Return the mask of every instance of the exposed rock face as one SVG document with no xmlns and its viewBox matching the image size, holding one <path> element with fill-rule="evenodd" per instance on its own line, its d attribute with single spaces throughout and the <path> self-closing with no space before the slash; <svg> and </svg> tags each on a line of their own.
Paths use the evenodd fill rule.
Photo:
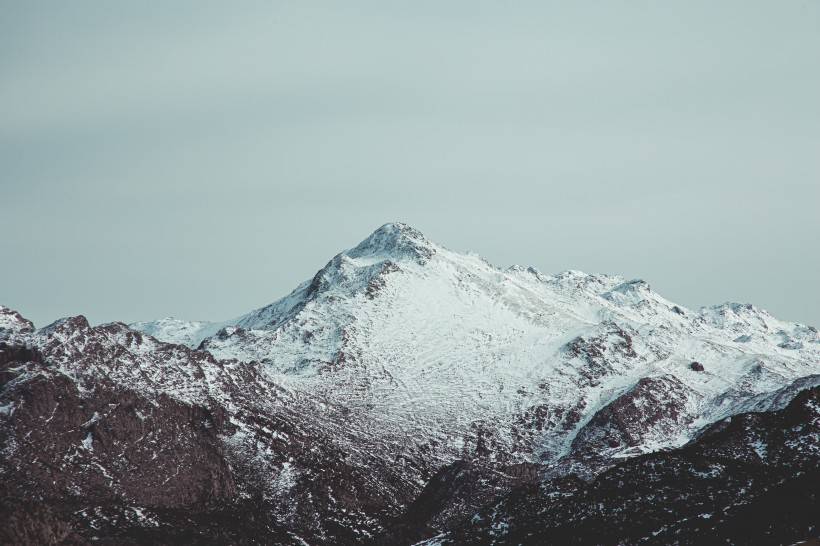
<svg viewBox="0 0 820 546">
<path fill-rule="evenodd" d="M 571 341 L 567 346 L 568 354 L 583 361 L 583 366 L 580 367 L 582 379 L 592 386 L 600 385 L 601 379 L 612 374 L 616 370 L 613 366 L 624 361 L 628 361 L 639 358 L 634 349 L 633 340 L 631 335 L 615 323 L 609 322 L 602 325 L 605 329 L 593 336 L 586 337 L 580 336 Z"/>
<path fill-rule="evenodd" d="M 19 439 L 15 446 L 14 458 L 18 460 L 38 460 L 43 462 L 27 466 L 22 489 L 36 490 L 46 498 L 83 497 L 94 491 L 106 491 L 114 498 L 139 499 L 141 505 L 169 508 L 207 502 L 233 497 L 237 491 L 217 435 L 227 433 L 224 409 L 182 404 L 162 394 L 149 401 L 131 391 L 102 384 L 81 398 L 75 385 L 67 378 L 41 371 L 41 375 L 15 390 L 10 401 L 15 407 L 12 434 Z M 104 469 L 97 465 L 98 460 L 110 462 Z M 158 476 L 168 476 L 167 480 L 158 481 Z M 11 472 L 20 472 L 23 468 L 15 467 Z"/>
<path fill-rule="evenodd" d="M 0 544 L 246 543 L 308 544 L 408 543 L 445 533 L 444 539 L 534 543 L 562 539 L 580 521 L 590 542 L 605 541 L 601 530 L 612 523 L 624 543 L 674 538 L 654 524 L 689 527 L 663 514 L 682 498 L 697 499 L 704 506 L 712 492 L 755 499 L 778 485 L 755 477 L 748 490 L 734 487 L 759 470 L 788 480 L 797 458 L 744 459 L 733 451 L 724 478 L 679 479 L 673 470 L 714 454 L 696 450 L 729 433 L 714 424 L 744 412 L 763 412 L 758 429 L 776 447 L 785 414 L 773 414 L 820 384 L 820 336 L 812 327 L 780 321 L 754 306 L 729 304 L 692 311 L 666 301 L 642 281 L 570 271 L 550 276 L 529 267 L 496 268 L 478 256 L 455 253 L 434 243 L 409 226 L 388 223 L 351 250 L 340 253 L 286 297 L 233 320 L 210 323 L 165 319 L 151 323 L 91 325 L 82 317 L 65 318 L 38 330 L 20 314 L 0 306 L 0 516 L 10 524 L 1 527 Z M 656 488 L 615 486 L 606 478 L 621 472 L 638 483 L 648 467 Z M 815 425 L 805 411 L 782 445 L 814 441 L 794 428 Z M 808 528 L 796 527 L 778 536 L 794 537 Z M 529 505 L 553 512 L 547 522 Z"/>
<path fill-rule="evenodd" d="M 10 401 L 15 407 L 11 430 L 3 430 L 6 458 L 1 467 L 8 495 L 15 499 L 38 503 L 49 512 L 30 521 L 58 534 L 70 528 L 70 535 L 84 535 L 85 541 L 100 536 L 123 542 L 147 532 L 141 528 L 161 526 L 164 514 L 185 511 L 195 513 L 216 506 L 229 505 L 237 496 L 237 487 L 218 435 L 227 433 L 224 410 L 180 403 L 164 395 L 149 400 L 134 392 L 103 384 L 81 397 L 73 381 L 47 370 L 31 370 L 37 377 L 15 389 Z M 8 502 L 6 508 L 18 519 L 29 517 Z M 43 543 L 35 536 L 28 539 L 33 544 Z"/>
<path fill-rule="evenodd" d="M 559 466 L 561 475 L 571 472 L 588 478 L 619 459 L 652 450 L 653 445 L 666 445 L 685 442 L 689 436 L 680 434 L 693 423 L 693 413 L 689 408 L 698 404 L 702 397 L 673 376 L 666 375 L 657 377 L 646 377 L 598 411 L 579 431 L 572 442 L 570 453 Z"/>
</svg>

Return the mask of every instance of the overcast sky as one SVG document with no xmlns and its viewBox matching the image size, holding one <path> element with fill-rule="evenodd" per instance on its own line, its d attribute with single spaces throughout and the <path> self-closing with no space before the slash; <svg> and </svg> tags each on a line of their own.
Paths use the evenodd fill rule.
<svg viewBox="0 0 820 546">
<path fill-rule="evenodd" d="M 574 269 L 643 278 L 666 297 L 689 307 L 732 301 L 753 302 L 782 318 L 820 326 L 820 1 L 446 2 L 399 2 L 0 2 L 0 301 L 43 325 L 61 316 L 84 313 L 92 322 L 161 318 L 226 319 L 277 299 L 386 221 L 405 221 L 452 250 L 475 250 L 497 265 L 531 264 L 546 272 Z"/>
</svg>

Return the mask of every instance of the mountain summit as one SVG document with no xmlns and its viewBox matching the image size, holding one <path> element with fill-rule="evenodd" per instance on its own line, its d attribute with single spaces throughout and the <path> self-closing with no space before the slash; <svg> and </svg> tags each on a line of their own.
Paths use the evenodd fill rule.
<svg viewBox="0 0 820 546">
<path fill-rule="evenodd" d="M 355 247 L 344 253 L 352 259 L 370 257 L 375 259 L 382 258 L 397 260 L 409 257 L 422 263 L 432 257 L 435 253 L 435 246 L 419 231 L 406 224 L 400 223 L 387 223 L 379 228 Z"/>
<path fill-rule="evenodd" d="M 743 432 L 761 439 L 759 463 L 776 474 L 810 451 L 796 454 L 779 430 L 810 410 L 812 398 L 792 399 L 820 384 L 820 337 L 814 327 L 779 320 L 752 305 L 726 304 L 693 311 L 661 297 L 645 281 L 571 271 L 548 275 L 529 267 L 497 268 L 476 255 L 456 252 L 434 243 L 406 224 L 385 224 L 353 248 L 340 253 L 288 295 L 234 319 L 211 323 L 166 319 L 144 323 L 91 326 L 84 320 L 68 319 L 38 330 L 15 311 L 0 309 L 0 361 L 4 387 L 0 401 L 6 476 L 12 476 L 15 499 L 34 499 L 44 487 L 54 521 L 84 529 L 118 529 L 116 521 L 140 534 L 152 525 L 210 536 L 212 520 L 201 507 L 210 506 L 226 520 L 227 543 L 252 535 L 262 542 L 356 543 L 371 540 L 421 540 L 442 532 L 502 539 L 506 523 L 482 508 L 518 490 L 503 506 L 509 519 L 541 500 L 516 488 L 548 483 L 568 499 L 605 495 L 580 485 L 647 457 L 659 456 L 659 480 L 678 459 L 658 455 L 690 446 L 714 437 L 734 446 Z M 777 412 L 791 406 L 790 418 L 772 417 L 727 436 L 710 433 L 746 412 Z M 254 524 L 234 529 L 235 513 L 254 513 Z M 788 441 L 810 441 L 814 421 L 807 417 L 806 428 Z M 546 500 L 546 510 L 575 510 Z M 674 495 L 660 504 L 670 516 Z M 708 485 L 729 490 L 734 480 Z M 767 458 L 782 447 L 789 455 Z M 458 527 L 474 515 L 473 526 Z M 30 461 L 49 461 L 43 469 Z"/>
</svg>

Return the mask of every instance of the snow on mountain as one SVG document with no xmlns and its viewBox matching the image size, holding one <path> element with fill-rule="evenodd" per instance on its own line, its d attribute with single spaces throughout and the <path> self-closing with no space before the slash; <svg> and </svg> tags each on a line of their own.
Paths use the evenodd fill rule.
<svg viewBox="0 0 820 546">
<path fill-rule="evenodd" d="M 162 341 L 171 342 L 195 348 L 206 338 L 213 335 L 225 326 L 218 323 L 199 321 L 187 321 L 176 319 L 171 316 L 160 320 L 131 323 L 130 327 L 136 330 L 141 331 Z"/>
<path fill-rule="evenodd" d="M 11 333 L 32 331 L 34 327 L 32 323 L 17 312 L 7 307 L 0 305 L 0 333 L 4 332 Z"/>
<path fill-rule="evenodd" d="M 14 498 L 44 501 L 49 514 L 33 517 L 15 501 L 0 507 L 47 533 L 64 526 L 118 538 L 125 522 L 137 537 L 156 521 L 164 542 L 189 542 L 188 531 L 212 538 L 216 524 L 229 542 L 348 544 L 391 534 L 428 538 L 459 523 L 519 486 L 537 486 L 546 479 L 578 484 L 618 464 L 689 445 L 739 413 L 779 410 L 820 382 L 820 337 L 814 327 L 781 321 L 751 305 L 725 304 L 693 311 L 664 299 L 644 281 L 570 271 L 549 276 L 531 267 L 498 268 L 476 255 L 451 251 L 404 224 L 387 224 L 350 250 L 340 253 L 286 297 L 232 320 L 210 323 L 164 319 L 153 322 L 91 326 L 83 316 L 69 317 L 39 329 L 10 308 L 0 309 L 0 470 Z M 223 518 L 214 524 L 211 508 Z"/>
<path fill-rule="evenodd" d="M 404 224 L 386 224 L 353 248 L 337 255 L 311 279 L 282 299 L 233 320 L 215 325 L 167 320 L 131 325 L 159 339 L 202 347 L 216 357 L 261 362 L 268 378 L 297 392 L 309 393 L 349 411 L 352 433 L 402 445 L 428 446 L 445 460 L 479 449 L 508 453 L 521 460 L 554 463 L 580 449 L 577 438 L 609 438 L 588 430 L 616 408 L 663 401 L 674 405 L 675 418 L 666 423 L 667 414 L 629 434 L 627 441 L 606 446 L 610 459 L 681 445 L 706 424 L 738 411 L 748 399 L 784 388 L 798 378 L 820 372 L 820 337 L 813 327 L 780 321 L 751 305 L 727 304 L 692 311 L 660 297 L 645 281 L 568 271 L 550 276 L 520 265 L 501 270 L 477 255 L 454 252 L 428 240 L 422 233 Z M 634 398 L 635 389 L 653 391 Z"/>
</svg>

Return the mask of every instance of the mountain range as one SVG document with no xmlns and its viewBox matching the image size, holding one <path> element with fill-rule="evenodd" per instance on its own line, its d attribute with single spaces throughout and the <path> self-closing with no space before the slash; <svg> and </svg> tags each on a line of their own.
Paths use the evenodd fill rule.
<svg viewBox="0 0 820 546">
<path fill-rule="evenodd" d="M 731 303 L 692 310 L 663 298 L 644 280 L 570 271 L 549 275 L 527 266 L 496 267 L 477 255 L 448 250 L 406 224 L 390 223 L 338 255 L 287 296 L 233 319 L 210 323 L 167 318 L 149 322 L 92 325 L 80 315 L 38 328 L 16 311 L 0 306 L 0 472 L 2 483 L 0 542 L 11 544 L 705 544 L 791 544 L 820 537 L 820 339 L 815 327 L 780 320 L 754 305 Z"/>
</svg>

